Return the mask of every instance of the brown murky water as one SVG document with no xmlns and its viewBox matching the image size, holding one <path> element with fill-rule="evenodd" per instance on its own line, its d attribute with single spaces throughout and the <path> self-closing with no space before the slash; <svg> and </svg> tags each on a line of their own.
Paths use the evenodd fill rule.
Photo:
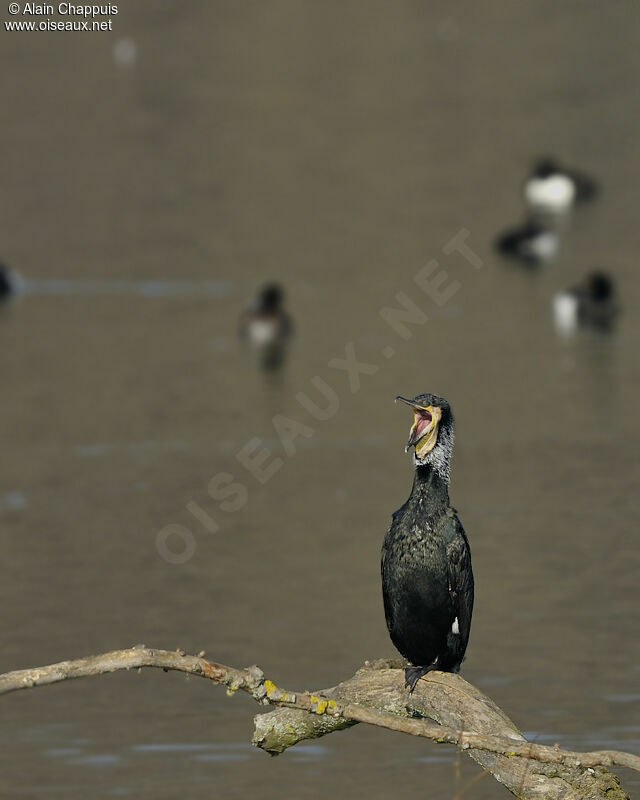
<svg viewBox="0 0 640 800">
<path fill-rule="evenodd" d="M 199 651 L 236 666 L 256 662 L 285 687 L 332 686 L 368 658 L 394 654 L 384 626 L 379 585 L 379 547 L 391 513 L 408 495 L 412 465 L 402 451 L 410 419 L 392 397 L 428 390 L 448 396 L 458 419 L 451 493 L 471 540 L 477 584 L 476 610 L 464 675 L 494 697 L 520 726 L 538 739 L 577 748 L 616 747 L 640 751 L 640 689 L 637 408 L 640 401 L 637 188 L 640 179 L 639 24 L 635 3 L 450 3 L 176 2 L 121 3 L 112 34 L 2 33 L 2 256 L 28 278 L 24 297 L 0 313 L 1 543 L 0 623 L 3 671 L 139 643 Z M 4 797 L 323 797 L 503 797 L 506 793 L 488 777 L 464 789 L 478 769 L 449 749 L 382 731 L 354 729 L 271 759 L 248 746 L 254 705 L 196 680 L 149 671 L 65 684 L 2 699 L 0 794 Z M 489 246 L 495 232 L 519 220 L 521 178 L 539 152 L 552 152 L 595 173 L 605 186 L 601 201 L 571 219 L 557 262 L 534 274 L 497 262 Z M 285 283 L 299 334 L 282 382 L 266 386 L 234 339 L 237 314 L 256 285 L 268 277 Z M 626 311 L 615 334 L 558 341 L 550 322 L 550 297 L 596 264 L 615 272 Z M 378 315 L 402 290 L 430 316 L 403 341 Z M 418 269 L 434 257 L 461 289 L 439 308 L 412 281 Z M 197 549 L 185 564 L 169 564 L 156 550 L 157 531 L 175 522 L 189 528 Z M 236 460 L 237 451 L 255 436 L 285 463 L 262 485 Z M 295 399 L 301 390 L 320 401 L 311 379 L 318 374 L 334 388 L 341 407 L 329 421 L 316 422 Z M 207 495 L 207 484 L 218 472 L 231 472 L 249 492 L 244 508 L 228 513 Z M 291 458 L 282 452 L 270 420 L 280 412 L 315 430 Z M 357 358 L 378 368 L 352 393 L 346 371 L 327 366 L 352 341 Z M 463 227 L 482 268 L 442 248 Z M 135 40 L 138 60 L 128 67 L 114 63 L 113 45 L 124 36 Z M 211 534 L 185 507 L 195 502 L 220 528 Z M 640 797 L 639 777 L 625 773 L 626 787 Z"/>
</svg>

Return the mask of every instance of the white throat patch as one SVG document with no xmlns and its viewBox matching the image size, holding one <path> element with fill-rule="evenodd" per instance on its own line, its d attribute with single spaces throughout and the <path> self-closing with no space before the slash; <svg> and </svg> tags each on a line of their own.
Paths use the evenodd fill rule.
<svg viewBox="0 0 640 800">
<path fill-rule="evenodd" d="M 439 476 L 443 480 L 448 484 L 450 479 L 450 463 L 454 440 L 453 426 L 449 425 L 445 427 L 440 426 L 436 445 L 421 460 L 414 451 L 414 465 L 430 465 Z"/>
</svg>

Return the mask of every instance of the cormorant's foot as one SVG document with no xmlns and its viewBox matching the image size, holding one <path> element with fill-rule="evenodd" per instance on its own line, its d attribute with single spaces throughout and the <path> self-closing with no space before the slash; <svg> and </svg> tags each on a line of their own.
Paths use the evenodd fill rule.
<svg viewBox="0 0 640 800">
<path fill-rule="evenodd" d="M 405 667 L 405 688 L 409 688 L 409 693 L 412 694 L 419 679 L 431 671 L 437 669 L 436 665 L 432 664 L 428 666 L 409 666 Z"/>
</svg>

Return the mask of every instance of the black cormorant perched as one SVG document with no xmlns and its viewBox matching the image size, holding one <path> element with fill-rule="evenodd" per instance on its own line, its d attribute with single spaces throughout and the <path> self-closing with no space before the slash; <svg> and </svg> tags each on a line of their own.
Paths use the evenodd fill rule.
<svg viewBox="0 0 640 800">
<path fill-rule="evenodd" d="M 555 295 L 553 299 L 553 311 L 556 328 L 560 333 L 571 334 L 581 325 L 589 326 L 606 330 L 611 328 L 620 309 L 616 298 L 615 285 L 613 278 L 603 271 L 594 271 L 587 276 L 583 283 Z"/>
<path fill-rule="evenodd" d="M 530 218 L 523 224 L 507 231 L 497 238 L 495 246 L 498 252 L 506 256 L 520 261 L 530 266 L 537 266 L 552 259 L 556 255 L 559 245 L 559 237 L 554 229 L 535 218 Z"/>
<path fill-rule="evenodd" d="M 594 181 L 582 173 L 564 168 L 550 158 L 545 158 L 538 161 L 524 188 L 525 199 L 532 208 L 539 211 L 558 214 L 568 211 L 575 204 L 579 204 L 592 199 L 597 193 L 597 188 Z"/>
<path fill-rule="evenodd" d="M 386 622 L 393 644 L 410 663 L 405 670 L 405 684 L 412 692 L 421 676 L 433 670 L 455 672 L 459 670 L 468 643 L 473 605 L 474 584 L 468 540 L 456 512 L 449 504 L 450 461 L 454 437 L 453 418 L 448 400 L 431 394 L 420 394 L 412 400 L 397 397 L 414 409 L 414 421 L 406 448 L 414 447 L 415 477 L 411 494 L 405 504 L 395 512 L 382 549 L 382 584 Z"/>
<path fill-rule="evenodd" d="M 275 370 L 280 367 L 284 359 L 293 328 L 290 315 L 283 309 L 284 292 L 278 284 L 270 283 L 263 286 L 250 306 L 242 314 L 239 327 L 240 336 L 249 343 L 255 352 L 259 363 L 262 368 L 269 371 Z"/>
</svg>

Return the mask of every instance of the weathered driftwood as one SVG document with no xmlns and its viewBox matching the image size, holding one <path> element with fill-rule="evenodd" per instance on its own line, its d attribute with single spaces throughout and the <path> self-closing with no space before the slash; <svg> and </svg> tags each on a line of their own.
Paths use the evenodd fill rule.
<svg viewBox="0 0 640 800">
<path fill-rule="evenodd" d="M 640 765 L 640 758 L 631 754 L 595 753 L 577 753 L 527 742 L 513 723 L 495 703 L 459 675 L 434 671 L 420 680 L 411 696 L 404 688 L 404 672 L 391 662 L 379 661 L 367 665 L 348 680 L 320 694 L 337 702 L 386 712 L 407 723 L 395 729 L 418 735 L 425 718 L 436 721 L 431 738 L 437 741 L 455 743 L 518 797 L 572 800 L 628 797 L 613 774 L 604 766 L 618 764 L 637 769 Z M 280 753 L 300 740 L 324 735 L 352 724 L 343 718 L 322 719 L 291 708 L 280 708 L 255 718 L 254 744 L 273 753 Z M 363 718 L 359 721 L 391 727 L 383 722 Z M 416 731 L 409 729 L 415 721 Z"/>
<path fill-rule="evenodd" d="M 197 675 L 226 686 L 229 691 L 243 690 L 261 704 L 277 706 L 276 711 L 256 716 L 253 743 L 275 756 L 303 739 L 316 738 L 361 722 L 455 745 L 464 750 L 516 796 L 528 800 L 629 800 L 616 777 L 607 767 L 617 765 L 640 771 L 640 757 L 629 753 L 610 751 L 579 753 L 527 742 L 506 715 L 488 698 L 458 675 L 433 672 L 420 681 L 411 696 L 405 690 L 403 671 L 397 663 L 384 661 L 368 663 L 351 678 L 335 687 L 316 693 L 294 693 L 280 689 L 255 666 L 239 670 L 204 659 L 203 654 L 191 656 L 179 651 L 156 650 L 140 645 L 133 648 L 0 675 L 0 694 L 70 679 L 144 667 L 154 667 Z"/>
</svg>

